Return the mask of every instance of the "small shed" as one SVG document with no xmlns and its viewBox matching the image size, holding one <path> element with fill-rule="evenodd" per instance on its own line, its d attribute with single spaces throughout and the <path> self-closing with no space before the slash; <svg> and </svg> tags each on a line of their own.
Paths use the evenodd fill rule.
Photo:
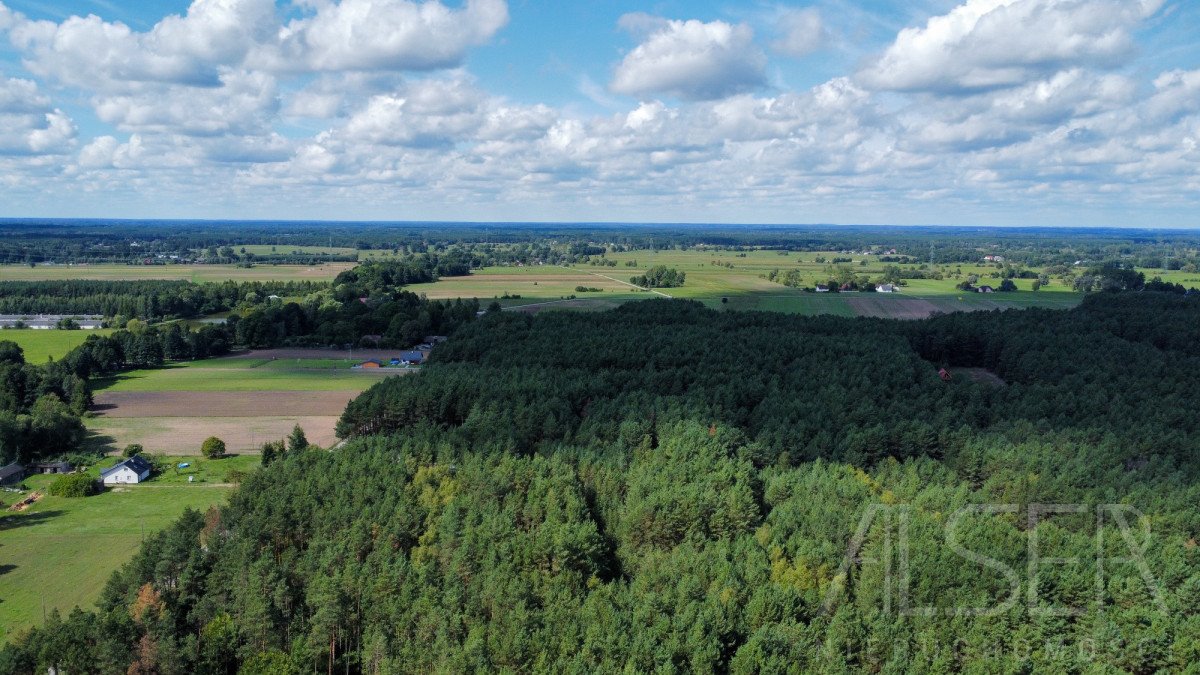
<svg viewBox="0 0 1200 675">
<path fill-rule="evenodd" d="M 6 485 L 19 483 L 25 476 L 25 468 L 21 465 L 17 463 L 11 463 L 3 467 L 0 467 L 0 485 Z"/>
<path fill-rule="evenodd" d="M 369 369 L 377 369 L 381 367 L 381 365 L 378 361 L 372 360 L 368 360 L 361 363 L 357 366 L 358 368 Z"/>
<path fill-rule="evenodd" d="M 139 483 L 149 478 L 152 466 L 148 461 L 139 455 L 135 455 L 101 472 L 101 480 L 105 485 L 120 484 L 134 484 Z"/>
<path fill-rule="evenodd" d="M 58 461 L 60 462 L 40 463 L 33 465 L 33 469 L 38 473 L 45 474 L 64 474 L 71 473 L 74 469 L 73 465 L 69 462 L 65 461 Z"/>
</svg>

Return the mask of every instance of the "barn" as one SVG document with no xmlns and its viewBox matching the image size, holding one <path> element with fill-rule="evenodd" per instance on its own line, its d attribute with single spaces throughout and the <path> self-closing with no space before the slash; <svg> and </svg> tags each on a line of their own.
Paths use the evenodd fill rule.
<svg viewBox="0 0 1200 675">
<path fill-rule="evenodd" d="M 17 463 L 12 463 L 0 468 L 0 485 L 5 485 L 18 483 L 25 477 L 25 470 L 23 466 Z"/>
</svg>

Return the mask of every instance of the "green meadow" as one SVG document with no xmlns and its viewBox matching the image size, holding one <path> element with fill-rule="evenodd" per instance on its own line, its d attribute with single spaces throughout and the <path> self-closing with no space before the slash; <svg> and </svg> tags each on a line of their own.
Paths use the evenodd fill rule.
<svg viewBox="0 0 1200 675">
<path fill-rule="evenodd" d="M 36 364 L 44 363 L 51 358 L 56 359 L 60 358 L 85 341 L 88 336 L 93 334 L 108 335 L 113 331 L 107 329 L 85 330 L 46 330 L 24 329 L 2 329 L 0 333 L 0 339 L 14 342 L 22 348 L 26 362 Z"/>
<path fill-rule="evenodd" d="M 950 263 L 931 267 L 944 275 L 944 279 L 909 279 L 897 294 L 839 293 L 818 294 L 776 283 L 766 277 L 773 271 L 798 270 L 805 287 L 828 281 L 843 265 L 857 274 L 877 278 L 890 263 L 882 263 L 877 256 L 831 252 L 788 252 L 773 250 L 735 251 L 693 250 L 614 252 L 605 257 L 617 263 L 615 267 L 581 264 L 566 266 L 491 267 L 478 270 L 469 277 L 444 278 L 432 284 L 413 285 L 410 289 L 433 298 L 478 298 L 485 303 L 495 299 L 508 308 L 525 306 L 581 309 L 610 307 L 625 301 L 661 296 L 696 300 L 712 307 L 805 314 L 904 316 L 920 312 L 1035 307 L 1070 308 L 1083 297 L 1056 280 L 1034 292 L 1031 279 L 1015 279 L 1018 292 L 973 295 L 954 288 L 971 273 L 980 276 L 980 284 L 1000 285 L 988 275 L 999 272 L 997 265 Z M 687 273 L 685 286 L 648 291 L 631 286 L 628 280 L 660 264 Z M 1147 278 L 1157 275 L 1183 284 L 1184 278 L 1175 279 L 1148 269 Z M 850 262 L 831 264 L 832 258 L 851 258 Z M 903 269 L 917 269 L 918 264 L 897 265 Z M 579 285 L 596 291 L 577 292 Z"/>
<path fill-rule="evenodd" d="M 143 484 L 122 486 L 85 499 L 45 496 L 28 509 L 15 514 L 6 507 L 25 495 L 0 491 L 0 501 L 6 506 L 0 513 L 0 644 L 27 627 L 40 624 L 44 614 L 56 609 L 64 613 L 77 606 L 86 608 L 94 605 L 111 573 L 131 558 L 144 538 L 172 523 L 187 508 L 202 510 L 225 501 L 232 488 L 229 482 L 231 472 L 255 470 L 258 457 L 233 457 L 220 460 L 172 457 L 169 466 L 185 460 L 194 466 L 176 473 L 172 468 Z M 29 489 L 44 491 L 56 477 L 37 475 L 24 480 Z M 90 472 L 98 476 L 99 467 L 91 467 Z M 187 483 L 188 474 L 196 477 L 193 483 Z M 102 461 L 105 467 L 117 460 Z"/>
<path fill-rule="evenodd" d="M 183 391 L 203 392 L 224 391 L 236 392 L 257 391 L 336 391 L 366 388 L 380 376 L 373 371 L 355 371 L 350 369 L 351 360 L 325 359 L 299 361 L 292 359 L 262 360 L 233 357 L 169 364 L 159 368 L 132 371 L 97 381 L 94 388 L 98 391 L 126 392 Z"/>
</svg>

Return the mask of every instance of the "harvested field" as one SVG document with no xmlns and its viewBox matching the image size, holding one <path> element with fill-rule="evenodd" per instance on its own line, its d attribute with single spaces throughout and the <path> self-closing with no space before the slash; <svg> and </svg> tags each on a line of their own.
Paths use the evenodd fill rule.
<svg viewBox="0 0 1200 675">
<path fill-rule="evenodd" d="M 140 443 L 152 452 L 166 454 L 194 454 L 204 439 L 214 435 L 224 440 L 232 452 L 256 452 L 264 441 L 284 438 L 297 423 L 304 429 L 310 441 L 323 447 L 329 447 L 338 442 L 334 433 L 336 422 L 348 401 L 358 395 L 359 390 L 327 391 L 102 391 L 97 394 L 93 410 L 98 416 L 87 420 L 87 426 L 94 433 L 93 442 L 115 452 L 130 443 Z"/>
<path fill-rule="evenodd" d="M 101 391 L 96 394 L 93 411 L 106 418 L 181 417 L 238 417 L 339 415 L 349 401 L 361 392 L 355 390 L 342 391 L 286 391 L 252 392 L 178 391 Z"/>
<path fill-rule="evenodd" d="M 867 316 L 896 319 L 919 319 L 928 317 L 935 313 L 942 313 L 1001 310 L 1020 308 L 1020 305 L 1007 299 L 1003 300 L 980 297 L 976 294 L 967 293 L 961 296 L 949 297 L 901 297 L 893 295 L 863 294 L 839 294 L 858 316 Z"/>
<path fill-rule="evenodd" d="M 931 302 L 921 298 L 894 297 L 890 296 L 882 297 L 870 294 L 845 298 L 857 316 L 867 316 L 898 319 L 918 319 L 925 318 L 936 312 L 945 310 Z"/>
<path fill-rule="evenodd" d="M 213 417 L 106 417 L 89 420 L 87 426 L 95 435 L 92 441 L 116 451 L 130 443 L 140 443 L 151 453 L 173 455 L 195 455 L 206 437 L 216 436 L 225 441 L 228 449 L 239 454 L 256 453 L 264 441 L 284 439 L 297 423 L 303 428 L 309 441 L 322 447 L 332 447 L 337 441 L 334 431 L 340 409 L 336 415 L 300 415 L 247 417 L 243 416 Z"/>
<path fill-rule="evenodd" d="M 581 299 L 540 302 L 506 307 L 505 310 L 531 314 L 535 314 L 542 311 L 558 309 L 566 309 L 596 311 L 602 311 L 617 308 L 623 301 L 597 298 L 595 299 Z"/>
</svg>

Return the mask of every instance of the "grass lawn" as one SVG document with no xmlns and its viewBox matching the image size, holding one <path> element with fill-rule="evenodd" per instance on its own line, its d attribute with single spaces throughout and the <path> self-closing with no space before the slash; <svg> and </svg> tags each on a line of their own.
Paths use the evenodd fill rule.
<svg viewBox="0 0 1200 675">
<path fill-rule="evenodd" d="M 186 484 L 186 477 L 163 475 L 141 485 L 127 486 L 92 497 L 72 499 L 46 496 L 23 513 L 0 511 L 0 643 L 8 640 L 17 632 L 40 623 L 44 612 L 56 608 L 65 613 L 75 606 L 92 607 L 111 573 L 134 555 L 143 538 L 167 526 L 187 508 L 202 510 L 225 501 L 231 488 L 223 485 L 231 468 L 252 469 L 258 458 L 238 458 L 216 461 L 202 460 L 200 483 Z M 25 482 L 33 489 L 46 488 L 54 476 L 33 476 Z M 13 493 L 0 493 L 0 499 L 8 505 L 19 496 Z"/>
<path fill-rule="evenodd" d="M 107 329 L 85 330 L 46 330 L 24 329 L 2 329 L 0 333 L 0 339 L 15 342 L 23 349 L 26 363 L 43 364 L 50 358 L 58 359 L 85 341 L 88 335 L 109 335 L 112 331 Z"/>
<path fill-rule="evenodd" d="M 121 264 L 71 265 L 41 265 L 31 268 L 26 265 L 0 265 L 0 280 L 24 281 L 85 279 L 90 280 L 140 280 L 151 279 L 186 280 L 195 282 L 246 281 L 283 281 L 294 280 L 331 281 L 340 272 L 353 267 L 356 263 L 329 263 L 309 266 L 301 265 L 275 265 L 264 263 L 248 268 L 226 265 L 125 265 Z"/>
<path fill-rule="evenodd" d="M 365 389 L 387 373 L 377 374 L 371 371 L 353 371 L 348 368 L 334 368 L 323 365 L 313 367 L 291 368 L 280 365 L 254 367 L 255 359 L 218 359 L 170 365 L 155 369 L 137 370 L 96 381 L 93 388 L 97 391 L 130 392 L 165 391 L 329 391 Z"/>
<path fill-rule="evenodd" d="M 235 482 L 236 473 L 246 474 L 259 468 L 262 459 L 256 455 L 232 454 L 219 459 L 208 459 L 199 455 L 169 456 L 153 456 L 158 473 L 146 486 L 225 485 Z M 107 467 L 118 462 L 121 458 L 112 458 L 101 463 Z M 189 464 L 187 468 L 180 468 L 178 464 Z"/>
</svg>

